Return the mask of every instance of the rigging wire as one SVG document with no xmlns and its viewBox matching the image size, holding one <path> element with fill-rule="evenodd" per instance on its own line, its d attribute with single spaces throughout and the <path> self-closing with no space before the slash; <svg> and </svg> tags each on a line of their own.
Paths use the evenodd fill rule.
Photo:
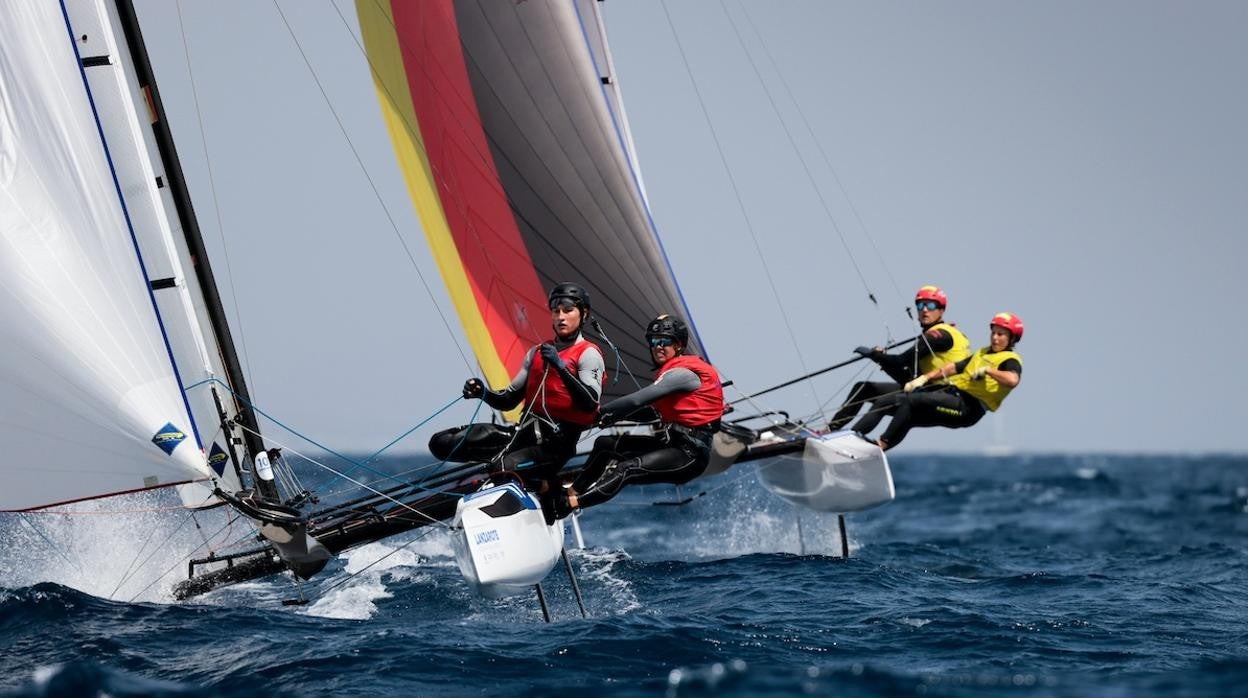
<svg viewBox="0 0 1248 698">
<path fill-rule="evenodd" d="M 133 603 L 137 598 L 196 554 L 202 549 L 206 547 L 206 544 L 201 544 L 189 552 L 141 589 L 129 599 L 127 603 Z M 239 513 L 233 516 L 228 518 L 227 522 L 208 538 L 214 538 L 230 528 L 237 520 L 241 519 L 246 520 Z M 238 543 L 254 534 L 254 528 L 252 533 L 223 547 L 223 549 L 227 548 Z"/>
<path fill-rule="evenodd" d="M 253 391 L 256 387 L 250 367 L 246 336 L 243 325 L 243 317 L 240 311 L 237 292 L 234 283 L 228 245 L 226 243 L 225 229 L 212 164 L 198 91 L 190 54 L 189 43 L 185 29 L 182 10 L 182 0 L 177 0 L 176 4 L 178 22 L 193 101 L 208 179 L 208 184 L 221 243 L 225 265 L 226 277 L 234 307 L 234 313 L 238 326 L 237 336 L 241 345 L 243 365 L 247 381 Z"/>
<path fill-rule="evenodd" d="M 863 365 L 854 375 L 834 389 L 830 397 L 810 412 L 799 417 L 789 416 L 789 426 L 771 420 L 772 426 L 778 426 L 785 429 L 785 432 L 792 436 L 800 436 L 803 431 L 819 433 L 824 430 L 829 408 L 839 400 L 839 395 L 852 383 L 865 375 L 869 369 Z M 736 389 L 743 396 L 734 400 L 730 404 L 738 404 L 744 402 L 751 405 L 757 412 L 753 415 L 747 415 L 734 421 L 739 422 L 755 418 L 779 413 L 778 410 L 762 409 L 766 406 L 757 401 L 757 395 L 747 395 L 737 387 Z M 837 405 L 838 409 L 846 405 Z M 818 426 L 810 426 L 817 422 Z M 789 428 L 796 425 L 797 429 Z"/>
<path fill-rule="evenodd" d="M 774 58 L 745 3 L 738 2 L 741 12 L 778 79 L 789 101 L 793 106 L 828 171 L 836 184 L 881 267 L 884 271 L 899 302 L 905 299 L 889 266 L 870 232 L 819 138 Z M 793 148 L 797 152 L 807 176 L 815 190 L 855 269 L 867 290 L 870 298 L 879 312 L 879 305 L 850 249 L 843 232 L 832 217 L 826 200 L 816 184 L 805 158 L 801 156 L 791 132 L 781 116 L 775 100 L 763 79 L 757 65 L 749 51 L 727 5 L 721 0 L 721 7 L 769 100 Z M 923 332 L 908 303 L 901 302 L 905 313 L 911 324 L 920 329 L 920 340 L 931 350 L 930 341 Z M 893 334 L 885 314 L 882 318 L 888 342 L 892 343 Z M 916 367 L 918 357 L 916 353 L 915 357 Z"/>
<path fill-rule="evenodd" d="M 522 430 L 531 426 L 540 433 L 539 421 L 558 428 L 553 419 L 549 418 L 549 413 L 545 403 L 545 380 L 550 369 L 549 365 L 544 365 L 543 374 L 539 383 L 538 393 L 540 397 L 543 410 L 546 414 L 545 418 L 540 414 L 534 414 L 534 410 L 537 405 L 538 400 L 535 399 L 527 403 L 508 442 L 489 462 L 501 465 L 502 460 L 507 456 Z M 519 463 L 513 472 L 519 477 Z M 531 417 L 534 422 L 526 422 Z"/>
<path fill-rule="evenodd" d="M 385 451 L 460 401 L 462 399 L 458 397 L 453 400 L 413 427 L 359 463 L 349 460 L 353 464 L 343 472 L 350 473 L 357 469 L 362 467 L 369 471 L 404 484 L 410 484 L 410 482 L 398 479 L 401 475 L 444 465 L 448 461 L 442 460 L 428 464 L 396 474 L 385 474 L 367 467 L 365 464 L 372 462 Z M 336 476 L 316 486 L 319 496 L 326 498 L 345 492 L 344 490 L 325 492 L 324 490 L 342 477 Z M 468 421 L 474 421 L 480 409 L 480 403 Z M 467 434 L 452 450 L 452 454 L 456 451 L 466 438 Z"/>
<path fill-rule="evenodd" d="M 277 419 L 260 408 L 251 401 L 246 399 L 234 391 L 232 387 L 217 377 L 210 377 L 192 385 L 184 390 L 188 391 L 193 388 L 208 384 L 218 384 L 242 404 L 268 419 L 278 426 L 297 437 L 349 463 L 355 463 L 356 461 L 322 444 L 303 434 Z"/>
<path fill-rule="evenodd" d="M 780 111 L 778 105 L 742 35 L 738 26 L 727 6 L 721 1 L 721 8 L 731 27 L 738 42 L 765 94 L 771 107 L 803 169 L 806 176 L 819 201 L 825 215 L 837 234 L 848 257 L 882 322 L 888 342 L 892 343 L 893 334 L 886 315 L 882 311 L 880 305 L 851 249 L 843 231 L 834 218 L 827 200 L 815 179 L 806 158 L 798 147 L 792 132 Z M 742 11 L 767 59 L 776 73 L 789 100 L 793 105 L 839 189 L 889 279 L 895 293 L 901 298 L 900 291 L 889 267 L 881 255 L 860 214 L 850 198 L 841 180 L 788 84 L 744 6 L 741 4 Z M 820 404 L 818 416 L 821 420 L 827 416 L 824 410 L 831 401 Z M 906 305 L 906 314 L 913 320 L 910 310 Z M 927 342 L 925 335 L 921 340 Z"/>
<path fill-rule="evenodd" d="M 782 318 L 803 373 L 807 372 L 806 362 L 800 348 L 787 308 L 780 295 L 752 221 L 716 130 L 686 54 L 685 49 L 670 13 L 666 0 L 661 0 L 660 4 L 662 8 L 698 103 L 737 203 L 746 227 Z M 821 400 L 812 383 L 808 384 L 817 404 Z"/>
<path fill-rule="evenodd" d="M 615 368 L 615 375 L 611 385 L 618 383 L 620 379 L 619 371 L 622 367 L 637 389 L 641 389 L 641 383 L 633 373 L 627 362 L 623 357 L 618 347 L 607 335 L 596 318 L 591 317 L 590 325 L 596 332 L 608 345 L 614 354 L 616 363 Z"/>
<path fill-rule="evenodd" d="M 300 486 L 296 484 L 293 474 L 284 458 L 280 457 L 276 459 L 270 458 L 270 463 L 271 471 L 275 479 L 280 498 L 280 493 L 284 490 L 287 494 L 287 500 L 292 500 L 300 495 L 303 490 Z"/>
<path fill-rule="evenodd" d="M 400 230 L 375 181 L 371 175 L 322 83 L 280 5 L 278 0 L 272 1 L 293 42 L 335 121 L 355 160 L 371 189 L 399 243 L 443 323 L 450 337 L 455 338 L 455 332 L 432 291 L 416 260 L 415 256 Z M 456 349 L 470 372 L 473 367 L 458 341 L 454 341 Z"/>
<path fill-rule="evenodd" d="M 875 406 L 885 398 L 891 397 L 905 392 L 903 387 L 899 387 L 895 390 L 878 394 L 873 397 L 850 401 L 843 404 L 842 407 L 846 407 L 853 406 L 858 407 L 869 403 L 873 405 L 871 408 L 863 412 L 856 412 L 854 418 L 861 418 L 871 414 L 882 413 L 886 415 L 891 414 L 894 409 L 894 405 L 889 405 Z M 813 415 L 802 422 L 805 423 L 814 417 L 820 415 Z M 876 439 L 864 436 L 869 441 L 876 441 Z"/>
<path fill-rule="evenodd" d="M 156 528 L 154 527 L 140 550 L 131 562 L 126 571 L 110 593 L 108 598 L 114 598 L 119 589 L 125 584 L 136 574 L 160 551 L 162 546 L 169 542 L 186 524 L 195 512 L 191 509 L 175 528 L 157 545 L 153 549 L 142 562 L 137 562 L 151 540 Z"/>
<path fill-rule="evenodd" d="M 889 266 L 880 252 L 861 215 L 850 196 L 839 175 L 805 113 L 784 76 L 750 14 L 747 3 L 740 2 L 739 5 L 749 27 L 757 39 L 765 57 L 777 76 L 786 95 L 793 106 L 832 177 L 874 252 L 878 262 L 885 272 L 899 301 L 904 301 L 904 297 Z M 909 306 L 903 304 L 909 316 Z M 891 341 L 891 330 L 888 339 Z"/>
<path fill-rule="evenodd" d="M 836 169 L 832 164 L 822 143 L 793 92 L 769 49 L 765 40 L 755 24 L 745 3 L 739 3 L 740 8 L 764 55 L 779 79 L 780 83 L 793 106 L 821 157 L 825 166 L 832 176 L 864 235 L 869 243 L 880 265 L 884 270 L 899 301 L 904 301 L 905 296 L 900 289 L 890 267 L 884 258 L 860 213 L 850 197 Z M 931 349 L 930 343 L 914 315 L 910 304 L 902 302 L 902 305 L 911 325 L 920 328 L 920 341 L 927 345 L 930 353 Z M 891 344 L 893 335 L 885 315 L 884 322 L 887 339 Z M 724 12 L 732 23 L 731 16 L 724 5 Z M 758 74 L 757 68 L 751 58 L 751 64 Z M 916 353 L 915 358 L 916 367 L 918 357 Z M 737 31 L 735 23 L 733 23 L 734 31 Z M 842 243 L 846 245 L 843 234 Z M 857 261 L 853 262 L 857 270 Z M 740 33 L 736 32 L 740 41 Z M 842 234 L 838 227 L 838 234 Z M 775 104 L 773 99 L 773 109 Z"/>
<path fill-rule="evenodd" d="M 139 559 L 146 550 L 153 538 L 158 527 L 152 526 L 148 534 L 140 548 L 135 554 L 121 576 L 113 590 L 109 593 L 108 598 L 112 599 L 123 584 L 126 582 Z M 172 538 L 173 532 L 166 541 Z M 188 512 L 187 516 L 191 516 L 192 512 Z M 196 525 L 198 529 L 198 523 Z"/>
<path fill-rule="evenodd" d="M 27 512 L 19 512 L 18 518 L 25 523 L 33 531 L 48 544 L 48 546 L 62 558 L 78 576 L 80 580 L 85 581 L 89 579 L 80 565 L 69 557 L 63 548 L 52 541 L 44 532 L 34 525 L 34 523 L 27 518 Z"/>
<path fill-rule="evenodd" d="M 427 520 L 432 524 L 441 525 L 449 529 L 449 525 L 391 496 L 364 483 L 347 476 L 346 474 L 311 457 L 286 444 L 281 443 L 270 437 L 268 438 L 282 448 L 288 450 L 312 464 L 344 479 L 371 493 L 380 497 Z M 410 484 L 412 488 L 433 493 L 456 497 L 463 497 L 464 495 L 457 492 L 432 488 L 421 487 L 415 483 L 402 483 Z M 259 435 L 259 433 L 240 425 L 243 430 Z"/>
<path fill-rule="evenodd" d="M 766 404 L 759 402 L 757 398 L 743 394 L 742 398 L 738 398 L 737 402 L 743 401 L 751 406 L 757 411 L 758 415 L 767 417 L 771 423 L 772 428 L 792 436 L 814 436 L 815 432 L 807 427 L 803 421 L 785 423 L 778 421 L 773 417 L 781 411 L 770 409 Z"/>
<path fill-rule="evenodd" d="M 192 516 L 192 521 L 195 526 L 196 532 L 200 535 L 204 545 L 208 550 L 210 556 L 215 556 L 218 550 L 213 547 L 209 538 L 204 532 L 197 516 Z"/>
<path fill-rule="evenodd" d="M 415 431 L 459 402 L 463 398 L 457 397 L 417 424 L 397 437 L 387 444 L 364 459 L 365 463 L 372 462 L 384 452 Z"/>
<path fill-rule="evenodd" d="M 219 384 L 240 402 L 294 436 L 346 462 L 387 479 L 395 479 L 393 476 L 370 467 L 312 439 L 287 425 L 236 393 L 224 382 L 214 377 L 209 378 L 192 385 L 188 389 L 211 383 Z M 361 484 L 341 472 L 325 465 L 290 447 L 270 438 L 273 442 L 310 462 L 355 484 Z M 260 432 L 249 428 L 245 424 L 237 423 L 238 427 L 257 436 L 261 436 Z M 426 491 L 447 494 L 457 494 L 429 488 L 419 488 Z M 414 483 L 400 481 L 400 484 L 419 486 Z"/>
<path fill-rule="evenodd" d="M 816 414 L 820 416 L 825 416 L 830 407 L 838 400 L 840 395 L 854 383 L 865 379 L 867 375 L 874 370 L 871 364 L 860 364 L 855 372 L 847 379 L 832 393 L 833 397 L 830 398 L 817 408 Z M 853 403 L 843 403 L 837 406 L 837 410 L 848 406 Z"/>
<path fill-rule="evenodd" d="M 430 488 L 423 488 L 419 483 L 400 479 L 404 475 L 410 474 L 439 467 L 448 464 L 450 458 L 466 442 L 469 432 L 466 430 L 464 435 L 448 454 L 447 458 L 413 468 L 393 474 L 386 474 L 356 463 L 344 472 L 350 473 L 357 467 L 364 467 L 375 474 L 381 475 L 386 479 L 394 480 L 402 485 L 409 485 L 408 493 L 421 489 L 426 491 L 441 492 Z M 343 489 L 327 492 L 318 492 L 319 496 L 326 499 L 343 493 L 348 490 Z M 326 482 L 319 485 L 318 490 L 325 488 L 342 478 L 336 475 Z M 474 423 L 480 410 L 480 401 L 469 419 L 469 424 Z M 365 459 L 364 463 L 368 463 L 371 459 Z"/>
<path fill-rule="evenodd" d="M 426 464 L 392 474 L 389 478 L 394 479 L 444 465 L 449 462 L 449 454 L 447 459 Z M 452 456 L 467 440 L 468 434 L 466 430 L 464 435 L 456 445 L 450 450 Z M 475 422 L 482 403 L 479 403 L 469 420 L 470 425 Z M 586 430 L 578 440 L 578 444 L 589 438 L 591 430 Z M 341 493 L 346 490 L 340 490 L 321 494 L 322 497 L 330 497 Z M 512 438 L 502 452 L 504 455 L 516 438 L 514 432 Z M 528 412 L 522 412 L 521 420 L 516 425 L 517 432 L 522 426 L 524 417 Z"/>
<path fill-rule="evenodd" d="M 841 228 L 832 213 L 828 202 L 816 181 L 811 170 L 796 141 L 754 59 L 735 21 L 725 5 L 721 4 L 721 8 L 731 27 L 739 45 L 767 99 L 777 120 L 801 166 L 804 173 L 821 206 L 822 211 L 841 242 L 845 252 L 872 304 L 879 311 L 879 304 L 875 294 L 868 283 Z"/>
<path fill-rule="evenodd" d="M 255 405 L 234 393 L 228 385 L 216 378 L 210 378 L 189 386 L 187 390 L 207 384 L 215 383 L 220 385 L 237 399 L 251 409 L 291 434 L 324 451 L 351 464 L 351 468 L 344 472 L 340 472 L 322 464 L 287 446 L 280 446 L 318 466 L 336 474 L 336 477 L 318 487 L 323 488 L 338 479 L 346 479 L 351 482 L 359 484 L 345 475 L 356 468 L 360 468 L 386 479 L 394 480 L 402 485 L 409 485 L 412 491 L 417 489 L 429 492 L 460 496 L 453 492 L 423 487 L 416 483 L 398 479 L 398 475 L 388 474 L 366 466 L 368 460 L 359 462 L 335 451 L 286 425 Z M 404 437 L 460 400 L 456 399 L 412 429 L 405 432 Z M 445 464 L 446 460 L 435 463 L 428 464 L 406 472 L 413 472 Z M 239 427 L 253 434 L 260 435 L 258 431 L 249 429 L 240 423 Z M 479 403 L 470 420 L 474 421 L 480 409 Z M 322 493 L 322 496 L 336 495 L 340 492 Z M 396 439 L 381 450 L 387 449 L 400 439 Z M 462 441 L 452 449 L 452 454 L 462 445 Z"/>
</svg>

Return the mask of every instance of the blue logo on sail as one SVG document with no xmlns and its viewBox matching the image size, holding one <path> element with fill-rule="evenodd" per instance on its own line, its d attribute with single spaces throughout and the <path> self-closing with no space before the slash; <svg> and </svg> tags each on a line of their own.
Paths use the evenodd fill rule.
<svg viewBox="0 0 1248 698">
<path fill-rule="evenodd" d="M 208 459 L 208 463 L 213 470 L 219 476 L 223 476 L 224 471 L 228 460 L 228 455 L 218 444 L 214 442 L 211 449 Z"/>
<path fill-rule="evenodd" d="M 152 442 L 170 455 L 177 446 L 186 439 L 186 434 L 177 428 L 171 423 L 167 423 L 152 437 Z"/>
</svg>

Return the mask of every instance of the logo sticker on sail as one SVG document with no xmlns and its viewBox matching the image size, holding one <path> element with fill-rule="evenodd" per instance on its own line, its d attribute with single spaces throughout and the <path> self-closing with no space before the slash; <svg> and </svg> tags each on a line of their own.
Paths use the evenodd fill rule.
<svg viewBox="0 0 1248 698">
<path fill-rule="evenodd" d="M 167 423 L 152 437 L 152 442 L 166 452 L 167 455 L 171 455 L 174 449 L 182 442 L 186 439 L 186 434 L 177 428 L 171 423 Z"/>
<path fill-rule="evenodd" d="M 208 463 L 213 470 L 219 476 L 223 476 L 224 471 L 228 460 L 228 456 L 221 446 L 214 442 L 211 449 L 208 459 Z"/>
</svg>

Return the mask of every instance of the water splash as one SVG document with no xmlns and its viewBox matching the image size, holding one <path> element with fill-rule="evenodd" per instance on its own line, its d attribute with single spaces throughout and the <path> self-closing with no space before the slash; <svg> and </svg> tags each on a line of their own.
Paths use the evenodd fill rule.
<svg viewBox="0 0 1248 698">
<path fill-rule="evenodd" d="M 206 555 L 211 550 L 227 551 L 232 544 L 248 543 L 254 533 L 249 524 L 221 510 L 197 512 L 181 509 L 175 494 L 165 491 L 149 491 L 94 501 L 82 502 L 33 513 L 0 515 L 0 586 L 17 587 L 52 581 L 105 599 L 170 603 L 173 586 L 185 578 L 186 563 L 191 557 Z"/>
</svg>

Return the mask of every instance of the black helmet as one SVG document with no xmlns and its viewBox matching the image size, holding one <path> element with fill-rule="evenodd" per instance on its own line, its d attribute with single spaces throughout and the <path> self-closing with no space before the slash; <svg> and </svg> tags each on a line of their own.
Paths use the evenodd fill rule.
<svg viewBox="0 0 1248 698">
<path fill-rule="evenodd" d="M 689 333 L 687 324 L 679 318 L 666 314 L 661 314 L 648 324 L 645 333 L 647 340 L 653 337 L 670 337 L 683 346 L 688 346 Z"/>
<path fill-rule="evenodd" d="M 590 307 L 589 294 L 584 288 L 574 283 L 566 282 L 557 285 L 552 289 L 548 297 L 548 305 L 552 310 L 558 302 L 570 301 L 585 313 L 589 313 Z"/>
</svg>

